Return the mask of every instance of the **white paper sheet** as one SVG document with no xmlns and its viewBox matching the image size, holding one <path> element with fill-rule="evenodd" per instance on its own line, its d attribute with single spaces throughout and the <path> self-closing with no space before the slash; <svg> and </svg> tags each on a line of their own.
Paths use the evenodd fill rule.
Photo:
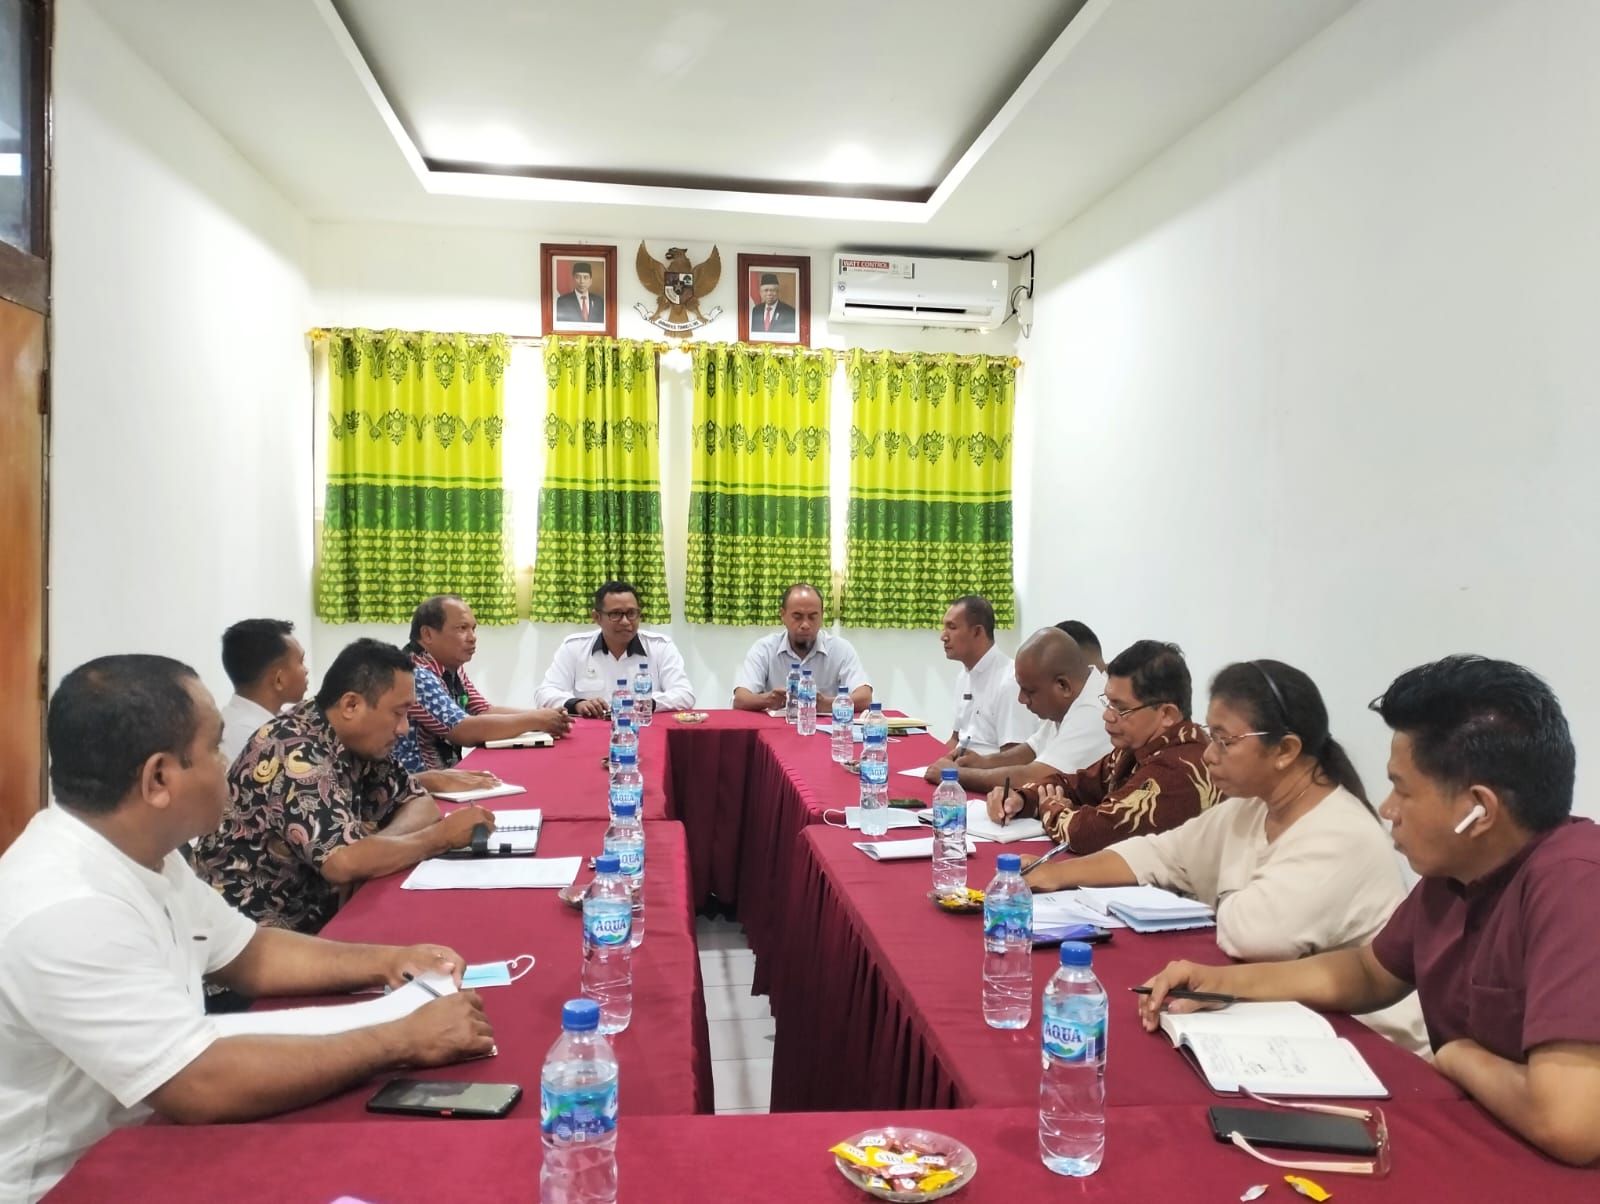
<svg viewBox="0 0 1600 1204">
<path fill-rule="evenodd" d="M 329 1035 L 402 1019 L 434 999 L 420 983 L 425 983 L 441 996 L 457 993 L 451 976 L 430 973 L 391 992 L 355 1002 L 335 1005 L 220 1014 L 209 1017 L 221 1036 L 256 1035 Z"/>
<path fill-rule="evenodd" d="M 925 765 L 918 767 L 904 769 L 896 772 L 903 776 L 918 778 L 922 778 L 929 766 Z"/>
<path fill-rule="evenodd" d="M 919 859 L 931 859 L 933 855 L 934 837 L 921 839 L 869 842 L 855 842 L 854 846 L 875 860 L 884 861 Z M 970 837 L 967 842 L 967 853 L 970 858 L 975 852 L 975 846 Z"/>
<path fill-rule="evenodd" d="M 436 858 L 422 861 L 401 886 L 406 890 L 463 889 L 560 888 L 570 885 L 576 877 L 582 862 L 581 856 L 560 858 L 497 858 L 458 860 Z"/>
<path fill-rule="evenodd" d="M 503 783 L 498 786 L 485 788 L 454 791 L 434 792 L 433 797 L 446 802 L 465 803 L 526 793 L 525 787 L 517 785 Z"/>
</svg>

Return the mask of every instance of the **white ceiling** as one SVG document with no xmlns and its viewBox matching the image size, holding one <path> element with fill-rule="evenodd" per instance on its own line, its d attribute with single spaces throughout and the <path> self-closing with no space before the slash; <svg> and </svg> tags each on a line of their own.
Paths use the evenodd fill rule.
<svg viewBox="0 0 1600 1204">
<path fill-rule="evenodd" d="M 651 0 L 533 3 L 517 0 L 198 0 L 92 0 L 103 18 L 312 220 L 489 225 L 576 236 L 611 233 L 737 241 L 773 247 L 881 246 L 978 252 L 1017 251 L 1050 234 L 1243 90 L 1356 2 L 1352 0 L 805 0 L 788 4 L 711 0 L 676 8 Z"/>
</svg>

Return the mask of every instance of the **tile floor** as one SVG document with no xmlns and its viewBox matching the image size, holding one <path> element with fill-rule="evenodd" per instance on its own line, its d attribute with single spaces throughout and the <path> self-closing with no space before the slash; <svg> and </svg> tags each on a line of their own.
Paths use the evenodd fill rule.
<svg viewBox="0 0 1600 1204">
<path fill-rule="evenodd" d="M 754 977 L 754 956 L 747 944 L 742 927 L 735 921 L 702 917 L 697 920 L 697 935 L 710 1042 L 717 1113 L 768 1112 L 775 1024 L 764 996 L 752 996 L 749 989 Z"/>
</svg>

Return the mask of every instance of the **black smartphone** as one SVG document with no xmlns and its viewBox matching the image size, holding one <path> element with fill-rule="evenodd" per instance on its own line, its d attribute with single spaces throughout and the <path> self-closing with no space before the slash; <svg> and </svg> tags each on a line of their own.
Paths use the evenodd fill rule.
<svg viewBox="0 0 1600 1204">
<path fill-rule="evenodd" d="M 1371 1156 L 1377 1153 L 1376 1143 L 1364 1124 L 1355 1118 L 1311 1113 L 1214 1106 L 1208 1109 L 1214 1134 L 1217 1140 L 1229 1143 L 1232 1132 L 1238 1132 L 1254 1145 L 1344 1154 Z"/>
<path fill-rule="evenodd" d="M 383 1085 L 368 1101 L 366 1107 L 370 1112 L 465 1118 L 497 1118 L 506 1116 L 522 1095 L 522 1087 L 514 1084 L 458 1082 L 396 1078 Z"/>
<path fill-rule="evenodd" d="M 1069 941 L 1094 944 L 1108 942 L 1113 938 L 1113 931 L 1088 925 L 1081 925 L 1066 929 L 1050 930 L 1035 935 L 1032 943 L 1035 948 L 1056 946 Z"/>
<path fill-rule="evenodd" d="M 903 798 L 888 798 L 888 806 L 892 808 L 899 808 L 922 809 L 928 807 L 929 803 L 925 799 Z"/>
</svg>

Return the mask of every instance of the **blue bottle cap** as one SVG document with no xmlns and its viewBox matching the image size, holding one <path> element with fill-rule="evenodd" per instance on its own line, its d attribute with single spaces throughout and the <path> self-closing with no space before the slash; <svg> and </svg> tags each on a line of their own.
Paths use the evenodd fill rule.
<svg viewBox="0 0 1600 1204">
<path fill-rule="evenodd" d="M 944 782 L 958 782 L 959 769 L 952 767 L 947 767 L 941 770 L 941 780 Z"/>
<path fill-rule="evenodd" d="M 802 669 L 802 677 L 812 677 L 812 670 L 808 668 Z"/>
<path fill-rule="evenodd" d="M 627 685 L 627 682 L 625 678 L 619 678 L 616 682 L 617 688 L 625 689 Z"/>
<path fill-rule="evenodd" d="M 620 872 L 620 861 L 617 855 L 602 854 L 596 858 L 596 874 L 615 874 Z"/>
<path fill-rule="evenodd" d="M 600 1009 L 596 1000 L 581 998 L 566 1002 L 562 1009 L 562 1025 L 564 1030 L 571 1032 L 597 1031 L 600 1017 Z"/>
<path fill-rule="evenodd" d="M 997 867 L 1000 872 L 1008 872 L 1015 873 L 1020 872 L 1021 864 L 1020 854 L 1000 854 L 997 863 Z"/>
<path fill-rule="evenodd" d="M 614 805 L 614 811 L 617 817 L 622 818 L 630 818 L 634 816 L 636 812 L 636 804 L 631 802 L 620 802 Z"/>
<path fill-rule="evenodd" d="M 1085 942 L 1063 942 L 1060 948 L 1060 961 L 1063 966 L 1088 967 L 1092 965 L 1092 947 Z"/>
<path fill-rule="evenodd" d="M 873 701 L 869 707 L 870 711 L 877 713 L 882 711 L 882 702 Z"/>
<path fill-rule="evenodd" d="M 648 662 L 642 661 L 639 664 L 639 671 L 643 672 L 648 669 Z"/>
</svg>

